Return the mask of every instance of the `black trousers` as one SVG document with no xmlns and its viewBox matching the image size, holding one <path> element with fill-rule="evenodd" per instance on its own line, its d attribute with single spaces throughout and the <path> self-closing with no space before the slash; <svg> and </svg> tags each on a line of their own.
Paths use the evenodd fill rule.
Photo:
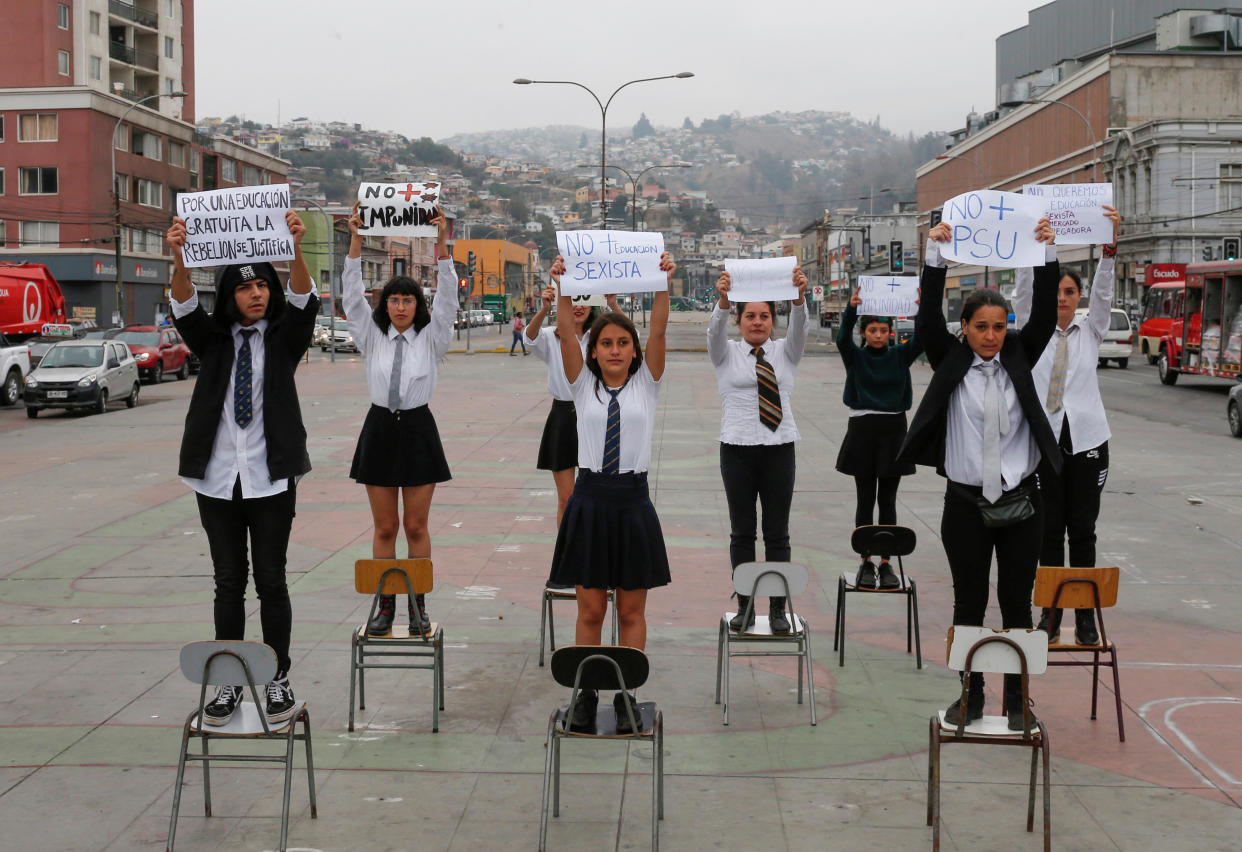
<svg viewBox="0 0 1242 852">
<path fill-rule="evenodd" d="M 263 639 L 276 653 L 280 670 L 287 673 L 291 663 L 289 653 L 292 621 L 291 606 L 286 583 L 286 556 L 292 521 L 295 515 L 296 487 L 292 486 L 283 493 L 266 498 L 242 499 L 239 481 L 235 486 L 232 499 L 226 500 L 197 494 L 200 517 L 210 548 L 215 580 L 214 619 L 217 640 L 243 640 L 245 627 L 245 595 L 248 574 L 247 537 L 252 551 L 255 588 L 259 598 Z"/>
<path fill-rule="evenodd" d="M 756 499 L 762 508 L 762 528 L 766 562 L 790 562 L 789 517 L 795 478 L 795 455 L 794 442 L 777 445 L 737 445 L 720 443 L 720 465 L 730 518 L 730 559 L 732 567 L 755 560 L 757 526 Z"/>
<path fill-rule="evenodd" d="M 1108 445 L 1106 441 L 1097 448 L 1077 453 L 1062 452 L 1062 472 L 1058 475 L 1046 462 L 1041 464 L 1038 473 L 1043 515 L 1043 533 L 1039 564 L 1050 566 L 1095 567 L 1096 563 L 1096 523 L 1100 509 L 1101 495 L 1108 475 L 1109 461 Z M 1065 542 L 1068 537 L 1069 562 L 1065 561 Z"/>
</svg>

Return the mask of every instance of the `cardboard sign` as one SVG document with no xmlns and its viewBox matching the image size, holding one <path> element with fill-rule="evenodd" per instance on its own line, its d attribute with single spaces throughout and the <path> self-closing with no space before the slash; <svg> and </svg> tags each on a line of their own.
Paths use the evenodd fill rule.
<svg viewBox="0 0 1242 852">
<path fill-rule="evenodd" d="M 950 225 L 952 235 L 949 242 L 940 244 L 940 255 L 947 260 L 984 266 L 1011 268 L 1042 266 L 1045 261 L 1045 246 L 1035 239 L 1035 230 L 1039 220 L 1044 214 L 1044 203 L 1040 200 L 1015 193 L 992 190 L 977 190 L 957 196 L 944 203 L 942 221 Z"/>
<path fill-rule="evenodd" d="M 179 194 L 177 198 L 177 215 L 185 220 L 187 239 L 182 251 L 184 264 L 189 268 L 235 264 L 250 260 L 267 261 L 285 261 L 295 258 L 294 243 L 285 216 L 290 207 L 290 191 L 287 183 L 263 186 L 249 186 Z"/>
<path fill-rule="evenodd" d="M 773 258 L 753 259 L 725 259 L 725 271 L 730 275 L 730 290 L 728 294 L 730 302 L 797 300 L 798 292 L 792 281 L 793 270 L 797 265 L 797 259 L 791 256 Z"/>
<path fill-rule="evenodd" d="M 1044 207 L 1044 215 L 1048 216 L 1055 232 L 1057 244 L 1111 244 L 1113 237 L 1113 223 L 1103 214 L 1102 205 L 1113 206 L 1113 187 L 1111 183 L 1092 184 L 1084 183 L 1043 184 L 1030 184 L 1023 186 L 1023 195 L 1042 200 Z"/>
<path fill-rule="evenodd" d="M 856 312 L 860 315 L 873 315 L 893 317 L 908 317 L 916 315 L 918 311 L 918 291 L 919 279 L 915 276 L 859 276 L 859 293 L 862 303 Z"/>
<path fill-rule="evenodd" d="M 435 224 L 428 224 L 439 204 L 440 188 L 439 182 L 407 183 L 400 184 L 376 183 L 362 183 L 358 188 L 359 214 L 363 223 L 360 233 L 379 236 L 396 236 L 433 237 L 438 234 Z"/>
<path fill-rule="evenodd" d="M 667 275 L 658 267 L 664 250 L 663 236 L 657 233 L 602 230 L 556 231 L 558 251 L 564 259 L 566 271 L 561 280 L 561 294 L 569 296 L 592 294 L 610 294 L 667 291 Z"/>
</svg>

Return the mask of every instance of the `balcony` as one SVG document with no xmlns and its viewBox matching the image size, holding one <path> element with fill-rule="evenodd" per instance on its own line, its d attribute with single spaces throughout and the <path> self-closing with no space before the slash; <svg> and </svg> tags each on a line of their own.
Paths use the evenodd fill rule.
<svg viewBox="0 0 1242 852">
<path fill-rule="evenodd" d="M 139 8 L 130 3 L 122 2 L 118 0 L 109 0 L 109 14 L 151 29 L 158 29 L 158 11 Z"/>
<path fill-rule="evenodd" d="M 109 58 L 154 71 L 158 71 L 159 65 L 159 56 L 156 52 L 128 46 L 122 43 L 114 41 L 109 44 Z"/>
<path fill-rule="evenodd" d="M 123 43 L 114 41 L 109 43 L 109 57 L 132 65 L 136 64 L 135 48 L 129 47 Z"/>
</svg>

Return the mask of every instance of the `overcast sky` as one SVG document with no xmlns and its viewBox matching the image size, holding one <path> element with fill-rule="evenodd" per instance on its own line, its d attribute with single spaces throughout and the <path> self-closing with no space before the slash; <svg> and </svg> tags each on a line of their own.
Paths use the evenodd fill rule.
<svg viewBox="0 0 1242 852">
<path fill-rule="evenodd" d="M 456 133 L 560 124 L 599 127 L 600 111 L 587 93 L 570 86 L 515 86 L 513 78 L 576 80 L 592 88 L 602 99 L 627 80 L 692 70 L 695 78 L 641 83 L 620 92 L 609 111 L 609 128 L 630 127 L 644 111 L 656 125 L 674 125 L 736 111 L 747 117 L 776 110 L 842 110 L 902 133 L 957 128 L 972 108 L 983 111 L 994 107 L 995 37 L 1023 25 L 1038 0 L 953 0 L 949 2 L 805 0 L 632 0 L 611 4 L 562 0 L 261 0 L 200 0 L 195 4 L 197 117 L 239 115 L 268 124 L 298 116 L 361 123 L 366 127 L 440 139 Z"/>
</svg>

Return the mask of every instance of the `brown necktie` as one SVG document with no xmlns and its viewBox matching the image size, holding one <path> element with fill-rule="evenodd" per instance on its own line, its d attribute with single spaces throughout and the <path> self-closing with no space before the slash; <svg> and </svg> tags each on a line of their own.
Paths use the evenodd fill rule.
<svg viewBox="0 0 1242 852">
<path fill-rule="evenodd" d="M 764 350 L 757 346 L 751 353 L 756 359 L 756 371 L 760 419 L 763 425 L 773 432 L 777 429 L 782 419 L 783 415 L 779 388 L 773 368 L 764 358 Z"/>
</svg>

